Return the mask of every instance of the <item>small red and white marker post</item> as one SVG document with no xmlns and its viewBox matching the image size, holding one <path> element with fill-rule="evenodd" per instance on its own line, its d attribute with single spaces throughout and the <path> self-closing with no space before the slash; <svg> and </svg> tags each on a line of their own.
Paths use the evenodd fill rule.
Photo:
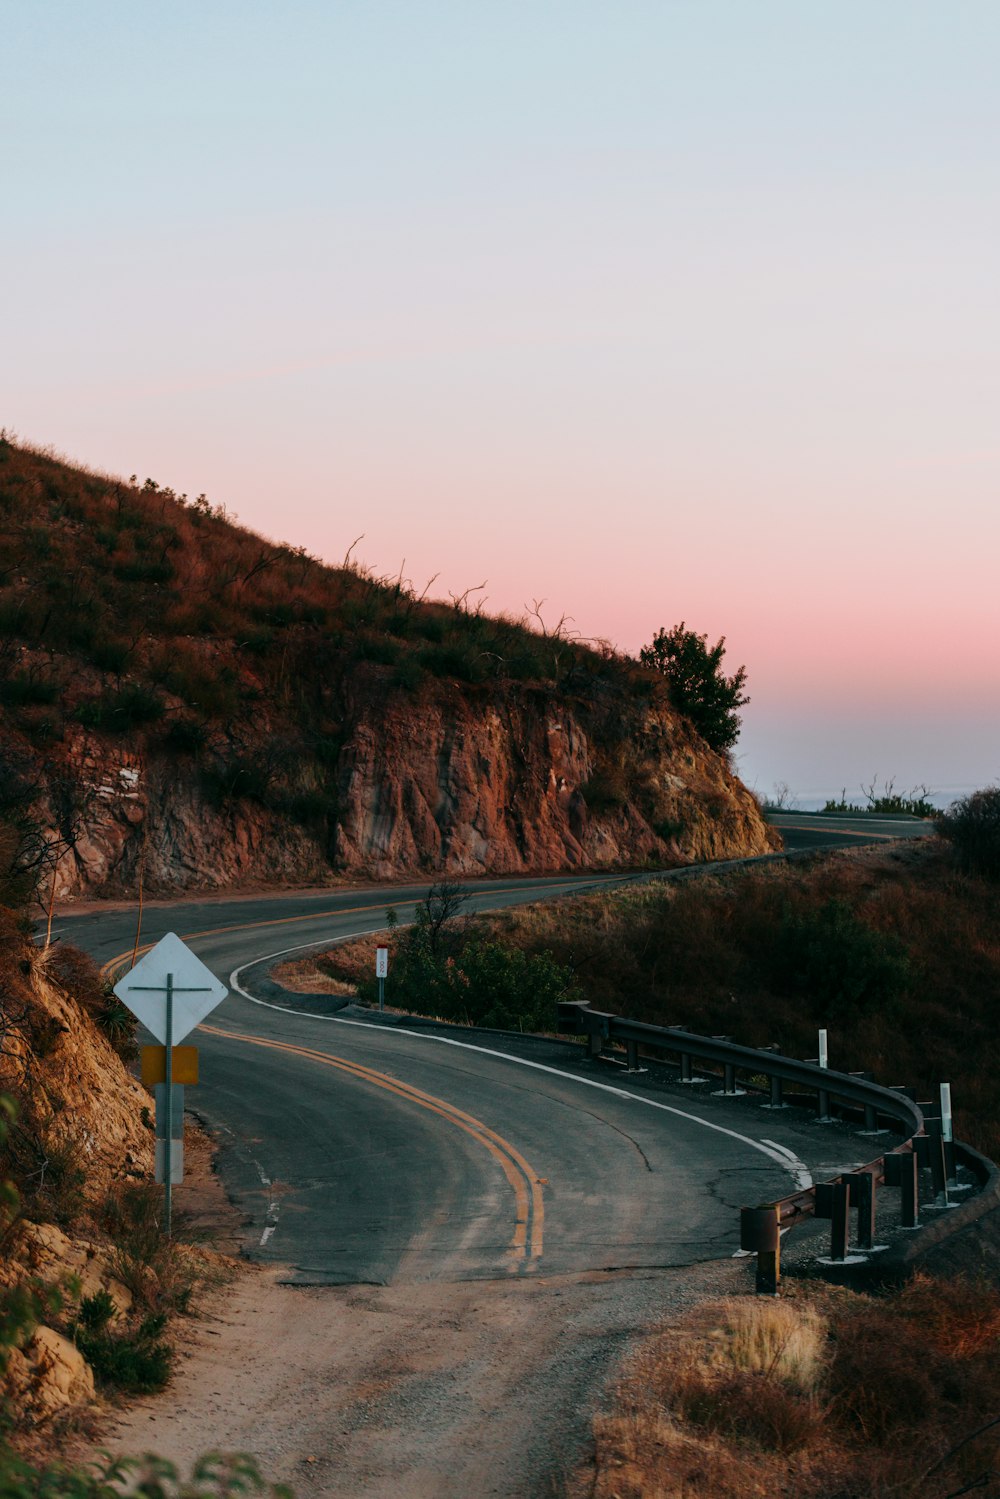
<svg viewBox="0 0 1000 1499">
<path fill-rule="evenodd" d="M 379 946 L 376 950 L 376 976 L 378 980 L 379 1004 L 380 1013 L 384 1011 L 384 993 L 385 981 L 388 971 L 388 948 Z"/>
</svg>

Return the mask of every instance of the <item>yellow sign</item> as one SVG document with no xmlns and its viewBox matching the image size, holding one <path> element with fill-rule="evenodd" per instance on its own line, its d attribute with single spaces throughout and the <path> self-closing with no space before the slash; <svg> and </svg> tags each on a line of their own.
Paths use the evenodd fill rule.
<svg viewBox="0 0 1000 1499">
<path fill-rule="evenodd" d="M 174 1084 L 193 1085 L 198 1084 L 198 1050 L 196 1046 L 183 1045 L 172 1048 L 172 1080 Z M 148 1045 L 141 1048 L 141 1080 L 144 1086 L 151 1088 L 166 1081 L 166 1047 L 162 1045 Z"/>
</svg>

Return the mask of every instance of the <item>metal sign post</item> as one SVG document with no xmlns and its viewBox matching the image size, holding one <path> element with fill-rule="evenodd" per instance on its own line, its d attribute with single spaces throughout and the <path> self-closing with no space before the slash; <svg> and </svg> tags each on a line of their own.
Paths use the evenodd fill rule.
<svg viewBox="0 0 1000 1499">
<path fill-rule="evenodd" d="M 183 1136 L 176 1152 L 174 1148 L 175 1106 L 179 1104 L 181 1122 L 183 1118 L 183 1092 L 175 1099 L 173 1079 L 173 1042 L 181 1040 L 225 998 L 228 990 L 175 934 L 169 932 L 133 969 L 115 984 L 114 993 L 164 1046 L 164 1084 L 157 1084 L 157 1096 L 163 1100 L 163 1142 L 165 1201 L 165 1233 L 171 1234 L 172 1184 L 182 1178 Z"/>
<path fill-rule="evenodd" d="M 164 1226 L 167 1237 L 171 1236 L 172 1220 L 172 1188 L 174 1171 L 173 1094 L 173 1015 L 175 986 L 173 973 L 167 973 L 165 986 L 128 985 L 129 992 L 165 993 L 165 1081 L 164 1104 Z M 184 993 L 200 993 L 209 992 L 209 986 L 191 986 L 178 990 Z"/>
</svg>

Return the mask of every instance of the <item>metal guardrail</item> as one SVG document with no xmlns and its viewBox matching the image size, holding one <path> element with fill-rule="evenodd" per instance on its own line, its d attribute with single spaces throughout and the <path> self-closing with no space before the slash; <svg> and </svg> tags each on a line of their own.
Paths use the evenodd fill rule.
<svg viewBox="0 0 1000 1499">
<path fill-rule="evenodd" d="M 830 1260 L 835 1263 L 848 1260 L 852 1208 L 857 1212 L 857 1248 L 863 1252 L 874 1247 L 877 1192 L 880 1186 L 899 1188 L 901 1227 L 919 1226 L 919 1168 L 929 1167 L 936 1201 L 945 1206 L 949 1184 L 955 1184 L 956 1152 L 964 1159 L 964 1148 L 945 1139 L 941 1121 L 932 1104 L 919 1104 L 908 1090 L 880 1086 L 866 1073 L 846 1073 L 783 1055 L 776 1049 L 739 1046 L 726 1037 L 708 1037 L 676 1027 L 661 1027 L 592 1010 L 588 1002 L 566 1002 L 559 1005 L 560 1031 L 585 1036 L 591 1057 L 609 1056 L 606 1046 L 624 1047 L 626 1068 L 638 1071 L 640 1054 L 677 1058 L 681 1082 L 695 1082 L 693 1063 L 708 1064 L 722 1083 L 721 1095 L 737 1096 L 754 1089 L 769 1094 L 768 1108 L 785 1107 L 785 1085 L 814 1097 L 819 1118 L 831 1120 L 833 1107 L 859 1111 L 865 1133 L 878 1134 L 886 1122 L 902 1136 L 901 1143 L 868 1164 L 773 1202 L 741 1211 L 741 1248 L 757 1254 L 757 1290 L 774 1295 L 780 1281 L 780 1234 L 809 1216 L 825 1218 L 831 1222 Z"/>
</svg>

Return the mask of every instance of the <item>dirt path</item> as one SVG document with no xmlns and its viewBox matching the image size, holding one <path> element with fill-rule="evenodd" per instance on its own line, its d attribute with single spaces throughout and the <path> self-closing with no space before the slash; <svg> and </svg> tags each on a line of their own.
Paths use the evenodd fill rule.
<svg viewBox="0 0 1000 1499">
<path fill-rule="evenodd" d="M 292 1484 L 298 1496 L 371 1496 L 376 1499 L 439 1499 L 556 1494 L 587 1448 L 591 1417 L 627 1343 L 654 1321 L 701 1298 L 742 1288 L 739 1269 L 728 1262 L 676 1271 L 528 1280 L 401 1284 L 388 1287 L 300 1288 L 280 1284 L 280 1271 L 251 1269 L 222 1294 L 194 1329 L 168 1392 L 139 1403 L 104 1432 L 102 1444 L 117 1452 L 155 1451 L 185 1466 L 209 1449 L 251 1451 L 268 1477 Z"/>
</svg>

